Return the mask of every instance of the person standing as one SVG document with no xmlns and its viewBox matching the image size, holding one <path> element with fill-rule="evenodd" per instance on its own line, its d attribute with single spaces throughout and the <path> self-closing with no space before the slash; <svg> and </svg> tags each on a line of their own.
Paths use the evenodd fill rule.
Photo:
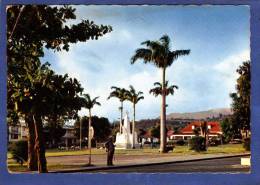
<svg viewBox="0 0 260 185">
<path fill-rule="evenodd" d="M 107 165 L 109 166 L 113 166 L 113 159 L 115 148 L 115 146 L 113 142 L 113 138 L 111 136 L 109 139 L 105 144 L 107 155 Z"/>
</svg>

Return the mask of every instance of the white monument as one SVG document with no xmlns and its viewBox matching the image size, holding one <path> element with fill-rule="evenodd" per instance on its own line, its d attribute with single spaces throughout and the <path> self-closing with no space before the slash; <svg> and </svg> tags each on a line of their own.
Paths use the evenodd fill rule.
<svg viewBox="0 0 260 185">
<path fill-rule="evenodd" d="M 128 114 L 127 112 L 124 118 L 124 122 L 121 128 L 122 128 L 116 135 L 115 148 L 118 149 L 129 149 L 133 147 L 133 134 L 131 132 L 130 128 L 130 124 Z M 134 137 L 135 135 L 134 141 L 135 139 L 135 148 L 139 147 L 139 145 L 137 141 L 137 134 L 135 131 Z"/>
</svg>

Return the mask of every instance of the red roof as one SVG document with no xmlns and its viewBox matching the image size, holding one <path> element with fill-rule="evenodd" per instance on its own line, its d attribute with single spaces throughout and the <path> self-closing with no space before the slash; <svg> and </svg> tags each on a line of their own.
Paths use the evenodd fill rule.
<svg viewBox="0 0 260 185">
<path fill-rule="evenodd" d="M 193 122 L 189 124 L 185 127 L 182 129 L 180 133 L 185 134 L 193 134 L 193 130 L 192 127 L 193 125 L 196 129 L 196 127 L 200 127 L 203 122 L 201 121 L 195 121 L 197 122 Z M 211 127 L 209 130 L 209 134 L 217 134 L 222 132 L 221 128 L 220 123 L 215 121 L 216 122 L 207 122 L 207 125 Z"/>
<path fill-rule="evenodd" d="M 168 136 L 170 136 L 174 134 L 174 131 L 172 130 L 168 130 L 167 135 Z"/>
</svg>

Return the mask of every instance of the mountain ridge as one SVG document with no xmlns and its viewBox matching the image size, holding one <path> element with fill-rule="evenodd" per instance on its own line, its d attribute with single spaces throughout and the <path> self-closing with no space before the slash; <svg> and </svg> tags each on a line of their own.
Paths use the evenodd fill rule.
<svg viewBox="0 0 260 185">
<path fill-rule="evenodd" d="M 208 118 L 219 117 L 221 115 L 223 116 L 232 115 L 232 110 L 229 108 L 214 108 L 216 109 L 211 109 L 203 111 L 192 112 L 176 113 L 171 113 L 166 115 L 166 119 L 168 120 L 177 119 L 204 119 Z"/>
</svg>

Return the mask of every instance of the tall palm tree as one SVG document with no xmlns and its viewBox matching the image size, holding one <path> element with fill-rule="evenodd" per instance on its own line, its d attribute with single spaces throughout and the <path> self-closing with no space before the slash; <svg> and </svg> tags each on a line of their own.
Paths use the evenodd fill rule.
<svg viewBox="0 0 260 185">
<path fill-rule="evenodd" d="M 89 165 L 91 165 L 91 124 L 92 120 L 91 115 L 92 117 L 91 113 L 91 109 L 96 105 L 100 105 L 98 106 L 102 105 L 96 100 L 100 97 L 96 97 L 92 99 L 91 98 L 89 94 L 83 94 L 84 100 L 84 107 L 88 109 L 89 111 L 89 122 L 88 129 L 89 127 L 88 132 L 88 147 L 90 152 L 89 159 Z"/>
<path fill-rule="evenodd" d="M 154 85 L 155 87 L 148 92 L 152 94 L 156 97 L 159 95 L 162 95 L 162 84 L 158 82 L 155 82 Z M 168 87 L 168 81 L 166 81 L 165 84 L 165 96 L 168 96 L 169 94 L 173 95 L 175 91 L 174 89 L 178 89 L 178 86 L 174 85 L 172 85 Z"/>
<path fill-rule="evenodd" d="M 134 64 L 138 59 L 142 59 L 145 64 L 148 63 L 152 63 L 162 71 L 162 89 L 161 116 L 161 120 L 160 135 L 161 139 L 160 146 L 160 151 L 164 153 L 165 151 L 166 153 L 166 135 L 165 133 L 166 129 L 165 125 L 166 119 L 166 106 L 165 82 L 165 78 L 166 68 L 171 66 L 173 62 L 179 58 L 181 56 L 190 54 L 190 50 L 175 50 L 171 51 L 170 48 L 170 39 L 168 35 L 163 35 L 160 39 L 156 41 L 152 41 L 148 40 L 140 44 L 147 46 L 145 48 L 141 48 L 137 49 L 131 59 L 131 64 Z"/>
<path fill-rule="evenodd" d="M 140 100 L 144 99 L 143 94 L 143 92 L 139 91 L 140 92 L 136 92 L 136 91 L 132 85 L 129 85 L 130 89 L 127 94 L 127 100 L 131 102 L 132 102 L 133 106 L 133 117 L 132 132 L 133 139 L 132 142 L 132 147 L 134 150 L 135 146 L 135 115 L 136 105 Z"/>
<path fill-rule="evenodd" d="M 120 105 L 119 110 L 121 111 L 120 124 L 120 132 L 119 130 L 120 134 L 122 131 L 122 127 L 123 111 L 123 102 L 127 99 L 127 95 L 128 91 L 126 89 L 113 86 L 111 88 L 112 92 L 110 94 L 107 99 L 109 99 L 113 97 L 118 98 L 121 103 L 121 107 Z"/>
</svg>

